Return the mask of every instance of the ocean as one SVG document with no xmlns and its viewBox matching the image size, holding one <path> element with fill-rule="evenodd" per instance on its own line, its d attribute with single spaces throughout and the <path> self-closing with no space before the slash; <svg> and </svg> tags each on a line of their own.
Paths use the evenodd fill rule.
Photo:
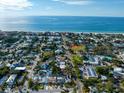
<svg viewBox="0 0 124 93">
<path fill-rule="evenodd" d="M 32 32 L 39 31 L 49 31 L 66 32 L 87 32 L 110 33 L 124 33 L 124 17 L 90 17 L 72 16 L 26 16 L 24 17 L 18 17 L 4 18 L 0 18 L 0 30 L 7 31 L 34 31 Z"/>
</svg>

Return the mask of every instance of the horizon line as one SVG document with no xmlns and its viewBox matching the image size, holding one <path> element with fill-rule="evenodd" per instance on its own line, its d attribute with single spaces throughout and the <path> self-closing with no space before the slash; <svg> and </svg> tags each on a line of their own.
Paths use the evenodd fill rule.
<svg viewBox="0 0 124 93">
<path fill-rule="evenodd" d="M 1 16 L 0 18 L 7 18 L 11 17 L 9 18 L 14 17 L 26 17 L 37 16 L 41 17 L 39 16 L 44 17 L 116 17 L 120 18 L 118 17 L 123 18 L 124 16 L 96 16 L 84 15 L 86 16 L 80 15 L 18 15 L 16 16 Z"/>
</svg>

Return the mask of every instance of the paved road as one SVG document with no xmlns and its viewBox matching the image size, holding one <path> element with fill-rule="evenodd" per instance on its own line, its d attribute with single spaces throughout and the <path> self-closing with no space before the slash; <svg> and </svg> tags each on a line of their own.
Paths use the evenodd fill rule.
<svg viewBox="0 0 124 93">
<path fill-rule="evenodd" d="M 83 85 L 83 83 L 79 80 L 78 79 L 76 80 L 77 90 L 78 88 L 77 93 L 83 93 L 82 89 Z M 71 60 L 71 55 L 72 55 L 67 49 L 66 53 L 67 57 Z M 70 61 L 73 67 L 74 67 L 74 66 L 73 62 Z M 64 39 L 64 46 L 66 46 L 66 43 Z M 61 37 L 66 38 L 64 36 Z"/>
<path fill-rule="evenodd" d="M 37 65 L 38 60 L 39 62 L 39 55 L 37 55 L 33 65 L 31 69 L 32 70 L 29 70 L 28 78 L 32 78 L 33 76 L 34 70 L 33 70 Z"/>
<path fill-rule="evenodd" d="M 38 61 L 39 61 L 39 55 L 37 55 L 34 63 L 31 69 L 31 70 L 28 70 L 29 74 L 28 72 L 28 78 L 32 78 L 33 76 L 34 70 L 33 70 L 36 66 Z M 23 90 L 30 91 L 32 90 L 28 89 L 28 81 L 26 80 L 24 84 Z"/>
</svg>

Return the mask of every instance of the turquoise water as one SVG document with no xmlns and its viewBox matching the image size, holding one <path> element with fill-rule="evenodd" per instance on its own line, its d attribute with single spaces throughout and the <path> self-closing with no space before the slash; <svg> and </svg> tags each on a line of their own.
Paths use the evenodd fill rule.
<svg viewBox="0 0 124 93">
<path fill-rule="evenodd" d="M 60 17 L 54 16 L 29 16 L 25 17 L 21 17 L 5 18 L 0 18 L 0 29 L 3 30 L 16 31 L 14 30 L 23 31 L 52 31 L 65 32 L 69 31 L 76 32 L 100 32 L 105 33 L 103 32 L 114 33 L 124 33 L 124 17 L 82 17 L 76 16 L 78 17 L 68 16 L 58 16 Z"/>
</svg>

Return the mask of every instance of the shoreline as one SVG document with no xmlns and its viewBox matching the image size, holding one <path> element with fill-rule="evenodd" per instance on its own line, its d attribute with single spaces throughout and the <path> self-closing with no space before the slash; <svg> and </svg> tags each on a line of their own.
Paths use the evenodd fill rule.
<svg viewBox="0 0 124 93">
<path fill-rule="evenodd" d="M 19 30 L 15 31 L 17 30 L 13 31 L 9 31 L 8 29 L 8 31 L 0 30 L 0 32 L 25 32 L 29 33 L 27 32 L 31 33 L 29 32 L 34 33 L 43 33 L 47 32 L 54 33 L 78 33 L 91 34 L 89 33 L 96 34 L 123 34 L 124 36 L 124 32 L 101 32 L 103 31 L 99 32 L 95 32 L 85 31 L 23 31 Z"/>
</svg>

